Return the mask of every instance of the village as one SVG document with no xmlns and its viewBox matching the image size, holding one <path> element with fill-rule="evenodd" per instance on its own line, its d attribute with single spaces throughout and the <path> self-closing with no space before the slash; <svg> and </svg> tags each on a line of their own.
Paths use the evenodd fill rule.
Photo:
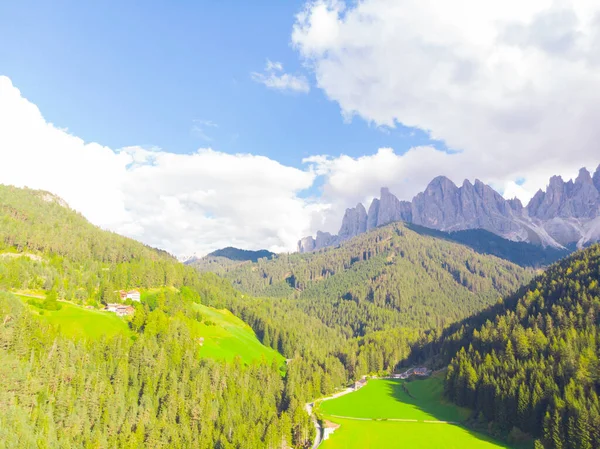
<svg viewBox="0 0 600 449">
<path fill-rule="evenodd" d="M 108 303 L 104 309 L 105 311 L 115 313 L 118 317 L 131 316 L 134 314 L 135 310 L 133 306 L 121 303 Z M 139 290 L 129 290 L 131 291 L 120 290 L 118 293 L 121 301 L 125 301 L 128 299 L 135 302 L 141 302 L 141 297 Z"/>
</svg>

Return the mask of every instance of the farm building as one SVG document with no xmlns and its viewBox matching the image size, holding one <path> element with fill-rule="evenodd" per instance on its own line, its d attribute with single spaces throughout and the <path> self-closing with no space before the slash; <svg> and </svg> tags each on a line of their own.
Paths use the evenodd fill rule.
<svg viewBox="0 0 600 449">
<path fill-rule="evenodd" d="M 108 303 L 105 308 L 105 311 L 116 313 L 117 310 L 120 305 L 121 307 L 121 304 L 117 303 Z"/>
<path fill-rule="evenodd" d="M 110 312 L 116 313 L 116 315 L 122 317 L 122 316 L 126 316 L 133 315 L 135 311 L 135 309 L 131 306 L 115 303 L 108 303 L 104 310 Z"/>
<path fill-rule="evenodd" d="M 392 374 L 391 378 L 400 379 L 406 379 L 413 375 L 420 376 L 429 376 L 431 373 L 431 371 L 424 367 L 421 367 L 417 368 L 412 368 L 402 373 L 398 373 Z"/>
<path fill-rule="evenodd" d="M 131 291 L 120 290 L 119 293 L 121 300 L 132 299 L 130 300 L 140 302 L 141 296 L 139 291 L 137 290 L 129 290 Z"/>
<path fill-rule="evenodd" d="M 357 390 L 361 388 L 367 384 L 367 380 L 365 376 L 364 375 L 361 379 L 356 381 L 354 385 L 354 389 Z"/>
</svg>

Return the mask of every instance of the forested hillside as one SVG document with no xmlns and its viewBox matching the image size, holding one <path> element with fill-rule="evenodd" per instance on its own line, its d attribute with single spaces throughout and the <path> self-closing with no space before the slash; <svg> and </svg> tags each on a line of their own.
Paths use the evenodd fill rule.
<svg viewBox="0 0 600 449">
<path fill-rule="evenodd" d="M 200 357 L 197 335 L 191 332 L 189 322 L 195 318 L 186 315 L 184 306 L 177 300 L 163 309 L 159 308 L 144 316 L 136 315 L 137 339 L 119 336 L 92 342 L 75 342 L 62 336 L 30 314 L 18 299 L 8 294 L 0 293 L 0 446 L 4 448 L 114 447 L 133 448 L 183 447 L 214 448 L 250 448 L 279 447 L 286 442 L 292 444 L 293 419 L 285 410 L 282 394 L 285 385 L 277 367 L 261 363 L 245 366 L 238 360 L 230 363 L 216 362 Z M 294 441 L 301 441 L 309 436 L 310 427 L 304 426 L 305 435 L 299 434 Z"/>
<path fill-rule="evenodd" d="M 422 235 L 429 235 L 438 238 L 453 241 L 469 247 L 481 254 L 490 254 L 509 261 L 524 267 L 541 268 L 549 265 L 568 255 L 576 249 L 574 244 L 565 249 L 554 248 L 549 246 L 545 247 L 525 242 L 517 242 L 505 239 L 484 229 L 474 229 L 451 232 L 446 232 L 411 224 L 406 224 L 410 229 Z"/>
<path fill-rule="evenodd" d="M 491 428 L 498 432 L 527 433 L 537 438 L 536 447 L 551 449 L 600 447 L 600 405 L 598 396 L 600 391 L 600 245 L 595 245 L 554 265 L 518 293 L 481 315 L 466 321 L 444 335 L 439 342 L 430 344 L 443 356 L 459 348 L 447 369 L 446 392 L 456 403 L 474 408 L 482 418 L 492 423 Z"/>
<path fill-rule="evenodd" d="M 221 267 L 219 271 L 243 292 L 253 295 L 295 299 L 302 310 L 312 316 L 318 317 L 324 324 L 345 328 L 351 335 L 360 336 L 369 332 L 401 326 L 424 329 L 441 327 L 471 314 L 493 303 L 531 278 L 532 273 L 512 263 L 490 256 L 479 254 L 465 246 L 444 240 L 418 234 L 401 223 L 396 223 L 356 237 L 335 248 L 328 248 L 314 253 L 281 255 L 271 260 L 260 259 L 256 264 L 246 263 L 232 267 Z"/>
<path fill-rule="evenodd" d="M 258 299 L 235 291 L 229 282 L 210 273 L 201 275 L 166 254 L 95 227 L 47 192 L 1 187 L 2 247 L 0 262 L 0 288 L 44 290 L 49 297 L 88 305 L 115 298 L 114 289 L 132 287 L 163 287 L 134 305 L 135 314 L 124 321 L 130 330 L 101 338 L 71 338 L 46 320 L 38 310 L 9 293 L 0 294 L 0 447 L 12 448 L 33 447 L 191 447 L 222 448 L 303 447 L 310 446 L 315 429 L 303 405 L 365 373 L 392 370 L 398 361 L 408 356 L 410 344 L 418 339 L 418 331 L 397 329 L 355 337 L 342 326 L 331 327 L 300 309 L 292 298 Z M 204 316 L 197 303 L 227 308 L 250 324 L 264 344 L 281 352 L 288 359 L 282 376 L 280 364 L 265 360 L 245 364 L 240 360 L 212 360 L 202 355 L 202 330 L 211 325 L 210 317 Z"/>
<path fill-rule="evenodd" d="M 196 276 L 190 268 L 180 264 L 170 255 L 114 233 L 98 229 L 69 207 L 59 198 L 47 192 L 0 185 L 0 288 L 55 291 L 59 297 L 79 302 L 104 302 L 114 298 L 114 290 L 135 287 L 180 286 L 193 283 Z"/>
</svg>

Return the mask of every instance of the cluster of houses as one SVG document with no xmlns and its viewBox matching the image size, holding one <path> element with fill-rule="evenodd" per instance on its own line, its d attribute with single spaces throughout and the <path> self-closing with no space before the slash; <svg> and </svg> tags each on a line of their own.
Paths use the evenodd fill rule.
<svg viewBox="0 0 600 449">
<path fill-rule="evenodd" d="M 110 312 L 116 313 L 116 315 L 121 317 L 125 316 L 129 316 L 133 315 L 135 310 L 132 306 L 119 303 L 108 303 L 104 310 Z M 129 299 L 136 302 L 140 302 L 141 299 L 139 290 L 129 290 L 131 291 L 119 290 L 119 296 L 122 301 Z"/>
<path fill-rule="evenodd" d="M 402 373 L 392 374 L 392 378 L 402 379 L 406 379 L 412 375 L 420 376 L 425 377 L 430 375 L 431 371 L 424 367 L 418 367 L 416 368 L 412 368 Z"/>
</svg>

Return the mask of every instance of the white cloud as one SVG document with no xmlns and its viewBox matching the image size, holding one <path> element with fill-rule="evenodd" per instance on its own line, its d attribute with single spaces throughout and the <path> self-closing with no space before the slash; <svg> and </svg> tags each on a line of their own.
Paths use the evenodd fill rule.
<svg viewBox="0 0 600 449">
<path fill-rule="evenodd" d="M 293 75 L 284 72 L 283 65 L 279 62 L 274 62 L 267 60 L 264 73 L 252 72 L 251 76 L 254 81 L 263 84 L 269 88 L 282 91 L 290 91 L 302 93 L 308 93 L 310 90 L 310 86 L 306 77 L 302 75 Z"/>
<path fill-rule="evenodd" d="M 293 250 L 299 237 L 309 232 L 311 216 L 324 206 L 310 203 L 298 197 L 299 192 L 310 187 L 316 175 L 310 171 L 288 167 L 268 158 L 249 154 L 227 154 L 208 149 L 201 149 L 192 154 L 176 154 L 156 149 L 151 150 L 135 147 L 114 150 L 96 143 L 88 143 L 45 121 L 38 108 L 24 98 L 7 77 L 0 77 L 0 183 L 48 190 L 60 196 L 95 224 L 138 239 L 148 244 L 168 250 L 175 254 L 204 253 L 228 245 L 254 249 L 265 248 L 275 251 Z"/>
<path fill-rule="evenodd" d="M 595 0 L 575 0 L 567 2 L 544 0 L 489 2 L 474 0 L 365 0 L 346 6 L 342 1 L 322 1 L 310 2 L 298 16 L 292 32 L 292 42 L 305 62 L 315 73 L 317 84 L 330 99 L 338 103 L 345 118 L 357 116 L 375 124 L 393 127 L 399 123 L 427 131 L 433 139 L 442 140 L 453 150 L 452 154 L 430 148 L 416 148 L 399 157 L 390 150 L 380 150 L 376 155 L 355 159 L 343 156 L 336 159 L 321 158 L 315 167 L 330 174 L 324 188 L 327 195 L 344 195 L 347 202 L 357 200 L 368 191 L 372 196 L 382 184 L 388 184 L 398 196 L 408 199 L 434 176 L 445 174 L 459 184 L 465 178 L 478 178 L 491 184 L 506 195 L 517 195 L 525 201 L 555 173 L 570 179 L 582 165 L 594 170 L 600 161 L 600 12 L 600 4 Z M 520 187 L 514 183 L 520 178 L 526 180 Z"/>
<path fill-rule="evenodd" d="M 207 134 L 207 130 L 213 128 L 218 128 L 218 124 L 210 120 L 194 119 L 193 121 L 192 132 L 203 140 L 207 142 L 212 142 L 214 139 Z"/>
</svg>

